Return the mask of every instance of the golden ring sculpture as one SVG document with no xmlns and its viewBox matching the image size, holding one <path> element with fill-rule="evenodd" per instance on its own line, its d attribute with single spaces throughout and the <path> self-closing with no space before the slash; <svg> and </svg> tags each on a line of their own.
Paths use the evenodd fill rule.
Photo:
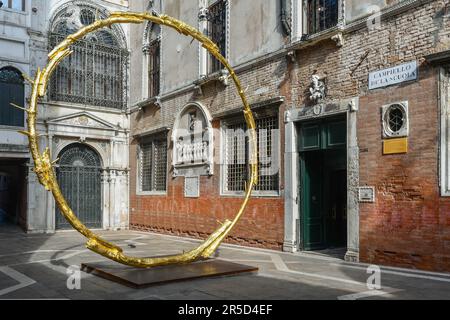
<svg viewBox="0 0 450 320">
<path fill-rule="evenodd" d="M 159 266 L 190 263 L 210 258 L 241 218 L 250 199 L 254 187 L 258 182 L 257 144 L 256 127 L 252 112 L 241 84 L 235 72 L 227 60 L 222 56 L 218 47 L 214 42 L 195 28 L 167 15 L 158 15 L 151 13 L 123 12 L 113 12 L 106 18 L 95 22 L 70 35 L 51 51 L 48 55 L 49 59 L 46 67 L 42 70 L 38 69 L 34 80 L 24 75 L 25 79 L 31 83 L 32 91 L 28 108 L 24 108 L 14 105 L 28 113 L 27 122 L 27 131 L 19 131 L 28 137 L 30 150 L 34 161 L 34 170 L 41 184 L 52 193 L 58 207 L 71 226 L 88 239 L 86 247 L 94 252 L 119 263 L 129 266 L 141 268 L 149 268 Z M 222 63 L 229 73 L 229 77 L 233 79 L 243 104 L 243 111 L 248 130 L 250 149 L 250 165 L 251 173 L 246 185 L 245 196 L 239 210 L 233 220 L 227 220 L 202 243 L 190 251 L 175 255 L 151 257 L 134 257 L 125 255 L 122 248 L 101 238 L 85 226 L 75 215 L 62 193 L 55 174 L 54 167 L 58 160 L 52 161 L 49 147 L 41 155 L 39 145 L 39 135 L 36 129 L 36 120 L 38 113 L 38 100 L 45 96 L 49 80 L 53 72 L 63 59 L 71 54 L 70 46 L 88 34 L 105 27 L 109 27 L 114 24 L 120 24 L 124 23 L 139 24 L 147 21 L 169 27 L 186 36 L 190 36 L 200 42 L 205 49 Z"/>
</svg>

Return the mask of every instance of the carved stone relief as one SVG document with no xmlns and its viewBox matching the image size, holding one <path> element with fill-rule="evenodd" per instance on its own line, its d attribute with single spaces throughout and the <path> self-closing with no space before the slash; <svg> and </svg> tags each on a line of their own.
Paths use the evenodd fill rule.
<svg viewBox="0 0 450 320">
<path fill-rule="evenodd" d="M 175 123 L 172 139 L 174 148 L 173 156 L 174 176 L 186 176 L 187 174 L 202 175 L 213 175 L 213 132 L 210 121 L 210 117 L 206 109 L 198 103 L 192 103 L 183 108 L 179 114 Z"/>
<path fill-rule="evenodd" d="M 319 75 L 315 74 L 313 74 L 311 78 L 311 82 L 309 90 L 310 92 L 310 100 L 314 103 L 319 103 L 325 99 L 326 95 L 326 87 L 324 82 L 323 79 L 321 79 Z"/>
<path fill-rule="evenodd" d="M 85 115 L 81 115 L 81 116 L 70 118 L 65 120 L 59 121 L 59 124 L 74 125 L 82 126 L 87 127 L 89 127 L 106 128 L 104 129 L 111 128 Z"/>
</svg>

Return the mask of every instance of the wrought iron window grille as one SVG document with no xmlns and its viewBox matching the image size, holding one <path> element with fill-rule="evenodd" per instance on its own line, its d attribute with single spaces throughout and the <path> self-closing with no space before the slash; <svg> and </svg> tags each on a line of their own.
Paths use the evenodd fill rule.
<svg viewBox="0 0 450 320">
<path fill-rule="evenodd" d="M 245 191 L 245 184 L 249 177 L 249 165 L 250 161 L 249 142 L 247 133 L 247 129 L 244 119 L 226 124 L 224 128 L 225 136 L 224 147 L 225 159 L 223 181 L 223 188 L 225 192 L 241 192 Z M 258 166 L 260 175 L 258 183 L 255 187 L 255 191 L 260 192 L 279 192 L 279 173 L 277 168 L 276 172 L 272 172 L 271 167 L 273 165 L 272 144 L 274 142 L 273 131 L 279 129 L 278 115 L 266 115 L 255 118 L 256 123 L 258 143 L 260 151 L 258 155 Z"/>
<path fill-rule="evenodd" d="M 160 137 L 148 140 L 140 145 L 139 150 L 139 174 L 140 192 L 165 192 L 167 188 L 167 182 L 166 184 L 167 176 L 167 139 Z"/>
<path fill-rule="evenodd" d="M 72 45 L 73 53 L 58 66 L 50 82 L 49 95 L 50 100 L 119 109 L 124 110 L 127 105 L 127 75 L 129 52 L 121 46 L 113 29 L 105 29 L 96 32 L 87 38 Z M 66 8 L 55 21 L 48 41 L 50 51 L 68 35 L 76 31 L 80 28 L 94 22 L 98 13 L 92 8 L 83 6 L 73 5 Z"/>
<path fill-rule="evenodd" d="M 149 74 L 148 76 L 149 92 L 149 97 L 152 98 L 158 96 L 160 93 L 160 59 L 161 43 L 159 39 L 152 41 L 149 45 L 148 52 L 149 58 L 148 62 L 149 62 L 148 70 Z"/>
<path fill-rule="evenodd" d="M 215 3 L 209 7 L 207 16 L 208 22 L 208 35 L 214 43 L 216 43 L 219 48 L 222 55 L 226 58 L 226 44 L 227 46 L 226 31 L 227 7 L 225 0 L 220 0 Z M 209 55 L 209 72 L 210 74 L 218 71 L 222 69 L 222 64 L 214 56 Z"/>
<path fill-rule="evenodd" d="M 307 4 L 308 28 L 308 34 L 313 34 L 332 28 L 338 24 L 339 8 L 339 0 L 308 0 Z"/>
<path fill-rule="evenodd" d="M 56 175 L 61 186 L 62 192 L 72 208 L 76 210 L 79 218 L 89 227 L 93 227 L 98 228 L 102 227 L 102 216 L 101 212 L 102 196 L 102 190 L 101 181 L 104 168 L 102 166 L 101 160 L 98 154 L 89 146 L 77 143 L 67 146 L 60 154 L 59 164 L 56 169 Z M 63 229 L 70 228 L 70 224 L 66 220 L 59 212 L 59 208 L 55 208 L 57 213 L 55 224 L 58 229 Z"/>
</svg>

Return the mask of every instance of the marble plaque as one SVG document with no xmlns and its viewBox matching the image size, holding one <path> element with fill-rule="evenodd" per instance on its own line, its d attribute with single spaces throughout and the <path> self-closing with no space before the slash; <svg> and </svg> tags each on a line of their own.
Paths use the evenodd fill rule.
<svg viewBox="0 0 450 320">
<path fill-rule="evenodd" d="M 364 203 L 374 203 L 375 201 L 375 188 L 373 187 L 360 187 L 359 190 L 359 202 Z"/>
<path fill-rule="evenodd" d="M 417 61 L 413 61 L 398 66 L 369 73 L 369 90 L 386 87 L 404 82 L 416 80 L 418 77 L 418 70 Z"/>
<path fill-rule="evenodd" d="M 188 198 L 198 198 L 200 195 L 200 180 L 199 176 L 194 176 L 196 177 L 185 177 L 185 197 Z"/>
</svg>

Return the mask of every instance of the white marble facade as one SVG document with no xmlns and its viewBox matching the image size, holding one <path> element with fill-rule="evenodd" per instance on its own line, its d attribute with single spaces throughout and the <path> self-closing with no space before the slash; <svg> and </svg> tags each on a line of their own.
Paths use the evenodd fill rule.
<svg viewBox="0 0 450 320">
<path fill-rule="evenodd" d="M 41 102 L 38 123 L 38 129 L 42 135 L 40 142 L 42 148 L 49 147 L 53 158 L 57 159 L 62 149 L 69 145 L 77 143 L 84 144 L 95 150 L 101 159 L 102 167 L 101 191 L 102 227 L 106 229 L 122 229 L 128 227 L 129 179 L 129 118 L 124 110 L 73 103 L 52 101 L 47 97 Z M 69 5 L 89 5 L 104 14 L 111 11 L 128 10 L 128 1 L 111 1 L 26 0 L 25 11 L 20 12 L 4 8 L 0 9 L 0 67 L 11 66 L 32 77 L 37 69 L 45 66 L 48 52 L 48 36 L 53 22 L 59 11 Z M 32 171 L 30 156 L 26 151 L 27 139 L 16 132 L 25 128 L 25 122 L 23 127 L 0 127 L 0 145 L 10 145 L 8 151 L 0 150 L 0 164 L 2 159 L 15 160 L 24 159 L 28 160 L 26 191 L 27 202 L 26 223 L 23 227 L 29 232 L 55 232 L 55 205 L 52 196 L 39 185 L 36 175 Z M 125 49 L 129 51 L 129 30 L 127 25 L 120 25 L 118 36 Z M 11 54 L 3 44 L 12 41 L 24 51 L 19 55 Z M 25 98 L 30 95 L 30 85 L 25 85 Z"/>
</svg>

